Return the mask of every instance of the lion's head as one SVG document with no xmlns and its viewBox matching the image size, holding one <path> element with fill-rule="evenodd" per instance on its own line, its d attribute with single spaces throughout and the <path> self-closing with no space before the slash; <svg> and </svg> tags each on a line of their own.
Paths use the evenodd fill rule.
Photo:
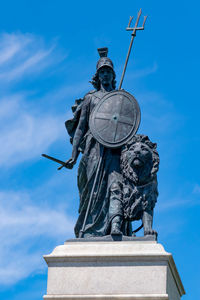
<svg viewBox="0 0 200 300">
<path fill-rule="evenodd" d="M 123 147 L 121 155 L 121 165 L 122 173 L 124 177 L 130 180 L 135 184 L 140 185 L 145 184 L 154 179 L 158 170 L 159 166 L 159 157 L 158 153 L 156 149 L 156 143 L 152 143 L 147 136 L 143 135 L 136 135 Z"/>
</svg>

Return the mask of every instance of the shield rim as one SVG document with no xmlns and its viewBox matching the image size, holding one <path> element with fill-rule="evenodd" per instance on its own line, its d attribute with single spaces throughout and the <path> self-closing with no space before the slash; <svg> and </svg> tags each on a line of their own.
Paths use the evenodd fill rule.
<svg viewBox="0 0 200 300">
<path fill-rule="evenodd" d="M 115 148 L 119 148 L 128 142 L 136 133 L 139 127 L 141 119 L 141 112 L 140 107 L 137 101 L 133 95 L 124 90 L 116 90 L 112 91 L 103 96 L 102 98 L 96 106 L 91 113 L 89 120 L 89 127 L 92 134 L 95 139 L 102 145 L 108 148 L 115 149 Z M 124 139 L 123 141 L 116 143 L 106 142 L 100 137 L 96 131 L 94 123 L 95 118 L 93 117 L 98 109 L 106 99 L 108 96 L 109 98 L 111 94 L 117 94 L 125 94 L 125 95 L 134 102 L 135 107 L 136 111 L 136 116 L 135 125 L 130 132 Z"/>
</svg>

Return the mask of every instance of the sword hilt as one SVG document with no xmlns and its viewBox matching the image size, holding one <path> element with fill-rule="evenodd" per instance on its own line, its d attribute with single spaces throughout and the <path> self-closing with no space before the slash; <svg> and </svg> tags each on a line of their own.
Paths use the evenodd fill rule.
<svg viewBox="0 0 200 300">
<path fill-rule="evenodd" d="M 61 165 L 61 166 L 57 168 L 57 170 L 61 170 L 64 166 L 65 165 Z"/>
</svg>

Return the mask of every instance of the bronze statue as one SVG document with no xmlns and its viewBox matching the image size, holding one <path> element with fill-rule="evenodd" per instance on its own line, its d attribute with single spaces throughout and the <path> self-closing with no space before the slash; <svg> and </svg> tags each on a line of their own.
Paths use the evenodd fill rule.
<svg viewBox="0 0 200 300">
<path fill-rule="evenodd" d="M 115 89 L 116 84 L 115 77 L 116 77 L 112 61 L 107 56 L 107 48 L 99 49 L 100 58 L 96 67 L 96 73 L 92 79 L 92 83 L 95 89 L 86 94 L 83 99 L 79 99 L 73 107 L 74 117 L 72 120 L 68 120 L 65 124 L 71 139 L 73 145 L 72 156 L 66 163 L 66 168 L 72 168 L 76 161 L 80 152 L 82 153 L 82 157 L 80 163 L 78 171 L 78 184 L 80 200 L 79 217 L 75 227 L 75 231 L 76 237 L 104 236 L 110 234 L 117 234 L 121 233 L 121 225 L 123 216 L 122 205 L 122 199 L 120 163 L 120 149 L 114 149 L 106 148 L 99 143 L 92 135 L 89 125 L 90 116 L 95 107 L 104 96 Z M 132 234 L 129 231 L 129 221 L 124 227 L 123 234 Z M 93 194 L 88 216 L 86 216 L 87 210 L 91 194 Z M 95 175 L 98 171 L 98 177 L 95 181 Z M 98 164 L 101 158 L 101 165 Z M 87 222 L 84 223 L 85 217 Z M 112 203 L 117 203 L 116 205 Z"/>
<path fill-rule="evenodd" d="M 75 228 L 75 234 L 77 238 L 87 238 L 111 236 L 134 236 L 138 229 L 132 231 L 132 221 L 141 219 L 143 224 L 139 228 L 144 227 L 144 235 L 157 236 L 157 232 L 152 229 L 153 217 L 153 210 L 158 197 L 157 184 L 157 173 L 159 165 L 159 157 L 156 148 L 156 144 L 152 143 L 147 136 L 136 134 L 140 121 L 140 108 L 135 98 L 127 92 L 121 89 L 122 84 L 133 41 L 137 30 L 144 30 L 145 17 L 142 27 L 137 27 L 141 13 L 140 9 L 136 22 L 135 27 L 131 28 L 132 17 L 130 20 L 127 29 L 132 31 L 132 37 L 120 83 L 119 89 L 116 89 L 116 75 L 114 69 L 113 62 L 107 56 L 108 52 L 108 48 L 99 48 L 98 50 L 100 57 L 96 66 L 96 73 L 93 77 L 91 83 L 95 89 L 86 94 L 84 98 L 76 100 L 72 108 L 73 118 L 64 122 L 73 146 L 71 158 L 64 162 L 46 155 L 44 156 L 57 162 L 63 165 L 57 169 L 64 167 L 72 169 L 75 164 L 80 153 L 82 154 L 78 170 L 78 185 L 80 201 L 79 210 L 79 216 Z"/>
<path fill-rule="evenodd" d="M 116 90 L 117 98 L 115 94 L 115 74 L 112 61 L 107 56 L 107 48 L 98 49 L 101 56 L 97 64 L 97 70 L 92 82 L 93 86 L 97 89 L 90 92 L 82 99 L 77 100 L 75 106 L 71 107 L 74 113 L 73 119 L 66 122 L 66 127 L 70 136 L 73 145 L 72 156 L 66 163 L 66 168 L 72 168 L 76 161 L 81 151 L 82 155 L 78 171 L 78 184 L 80 200 L 79 217 L 75 227 L 75 231 L 76 237 L 91 237 L 122 234 L 128 236 L 132 236 L 132 230 L 131 221 L 142 219 L 145 235 L 156 235 L 157 233 L 152 230 L 153 210 L 158 195 L 156 173 L 158 169 L 159 159 L 155 148 L 156 144 L 151 143 L 147 137 L 135 135 L 135 131 L 132 131 L 131 122 L 134 123 L 134 116 L 139 114 L 139 110 L 134 111 L 134 107 L 120 103 L 126 100 L 123 96 L 119 102 L 119 91 Z M 132 133 L 132 138 L 125 143 L 120 143 L 124 134 L 126 138 L 129 131 Z M 116 103 L 108 98 L 113 96 L 114 94 Z M 91 126 L 97 122 L 96 130 Z M 116 113 L 117 111 L 121 111 L 121 115 Z M 117 119 L 121 126 L 117 123 Z"/>
</svg>

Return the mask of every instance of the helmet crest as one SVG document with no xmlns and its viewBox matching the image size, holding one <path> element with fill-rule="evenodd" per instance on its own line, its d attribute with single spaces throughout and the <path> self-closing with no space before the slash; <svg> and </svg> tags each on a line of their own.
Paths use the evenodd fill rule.
<svg viewBox="0 0 200 300">
<path fill-rule="evenodd" d="M 113 63 L 110 58 L 107 57 L 108 52 L 108 48 L 106 47 L 102 47 L 104 48 L 99 48 L 97 49 L 99 54 L 100 58 L 97 63 L 96 68 L 97 71 L 101 68 L 105 66 L 110 67 L 114 72 L 114 67 Z"/>
</svg>

